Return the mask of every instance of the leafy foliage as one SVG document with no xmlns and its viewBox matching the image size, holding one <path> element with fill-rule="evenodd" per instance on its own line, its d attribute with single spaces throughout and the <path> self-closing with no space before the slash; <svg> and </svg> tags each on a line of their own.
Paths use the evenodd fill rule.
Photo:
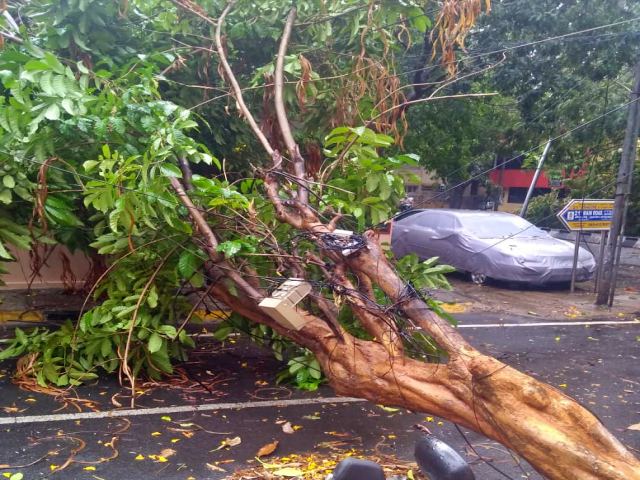
<svg viewBox="0 0 640 480">
<path fill-rule="evenodd" d="M 378 225 L 391 217 L 404 194 L 404 185 L 401 176 L 395 172 L 402 165 L 414 165 L 417 158 L 413 155 L 400 155 L 396 157 L 382 157 L 378 150 L 392 146 L 394 142 L 392 138 L 383 134 L 378 134 L 365 127 L 337 127 L 327 136 L 324 144 L 326 157 L 342 164 L 337 166 L 341 175 L 337 175 L 329 182 L 323 200 L 338 212 L 348 213 L 355 218 L 358 230 L 363 230 L 365 226 Z"/>
<path fill-rule="evenodd" d="M 417 290 L 442 289 L 449 289 L 452 288 L 444 275 L 455 271 L 454 267 L 447 265 L 439 265 L 437 256 L 421 262 L 416 254 L 409 254 L 397 261 L 397 268 L 402 277 L 412 284 Z"/>
<path fill-rule="evenodd" d="M 554 229 L 563 228 L 562 223 L 557 219 L 556 214 L 561 210 L 565 203 L 558 197 L 558 193 L 555 191 L 547 194 L 538 196 L 533 198 L 530 203 L 527 211 L 526 218 L 529 221 L 539 227 L 554 228 Z"/>
<path fill-rule="evenodd" d="M 174 361 L 183 359 L 193 343 L 181 322 L 192 308 L 185 290 L 206 288 L 212 283 L 209 258 L 201 252 L 199 232 L 193 230 L 186 211 L 170 186 L 170 179 L 185 177 L 185 161 L 193 171 L 189 196 L 219 237 L 218 250 L 235 269 L 246 271 L 265 284 L 284 267 L 275 252 L 293 241 L 290 228 L 279 223 L 251 169 L 265 163 L 226 91 L 211 50 L 193 43 L 211 36 L 210 24 L 187 14 L 173 2 L 82 0 L 63 2 L 33 0 L 20 7 L 22 43 L 6 41 L 0 55 L 0 261 L 12 261 L 8 247 L 27 249 L 55 243 L 104 257 L 108 267 L 90 293 L 96 305 L 59 330 L 20 332 L 2 353 L 2 358 L 30 354 L 36 380 L 62 386 L 118 369 L 132 378 L 140 373 L 153 377 L 170 372 Z M 392 151 L 401 122 L 394 108 L 402 101 L 394 73 L 395 57 L 405 52 L 403 42 L 422 37 L 430 26 L 422 1 L 388 2 L 380 9 L 360 0 L 320 2 L 306 0 L 298 3 L 300 29 L 285 63 L 285 104 L 308 151 L 317 153 L 312 194 L 326 214 L 342 213 L 357 231 L 388 219 L 405 193 L 397 168 L 416 163 L 417 157 Z M 258 113 L 265 132 L 278 142 L 271 102 L 274 52 L 289 5 L 267 1 L 238 3 L 227 20 L 227 41 L 230 61 L 238 65 L 239 79 L 247 87 L 246 98 Z M 239 330 L 271 347 L 276 357 L 288 362 L 308 355 L 268 328 L 233 316 L 215 334 L 220 338 Z M 322 380 L 314 369 L 293 367 L 300 386 L 314 389 Z M 213 17 L 219 14 L 225 2 L 212 1 L 202 4 Z M 309 277 L 317 282 L 323 275 L 316 267 L 309 267 Z M 310 241 L 293 239 L 312 253 L 318 249 Z M 348 306 L 343 304 L 340 316 L 351 317 Z M 367 118 L 376 116 L 376 122 L 358 127 Z M 17 9 L 7 10 L 17 18 Z"/>
</svg>

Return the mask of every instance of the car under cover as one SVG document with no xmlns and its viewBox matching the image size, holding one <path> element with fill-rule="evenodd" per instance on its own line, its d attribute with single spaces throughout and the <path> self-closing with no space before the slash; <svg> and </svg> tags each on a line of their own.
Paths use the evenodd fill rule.
<svg viewBox="0 0 640 480">
<path fill-rule="evenodd" d="M 441 263 L 452 265 L 460 271 L 482 274 L 495 279 L 539 284 L 568 281 L 571 277 L 573 262 L 574 244 L 554 238 L 521 218 L 504 212 L 484 212 L 465 210 L 434 210 L 421 210 L 394 221 L 391 242 L 392 251 L 398 258 L 414 252 L 422 259 L 438 256 Z M 589 280 L 595 270 L 596 263 L 590 252 L 580 247 L 576 276 L 577 281 Z"/>
</svg>

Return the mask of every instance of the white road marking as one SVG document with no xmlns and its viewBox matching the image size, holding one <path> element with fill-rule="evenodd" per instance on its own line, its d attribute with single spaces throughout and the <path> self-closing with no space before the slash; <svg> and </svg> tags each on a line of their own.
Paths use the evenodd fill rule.
<svg viewBox="0 0 640 480">
<path fill-rule="evenodd" d="M 268 408 L 273 407 L 280 408 L 301 405 L 334 404 L 357 403 L 367 401 L 362 399 L 347 397 L 327 397 L 323 398 L 295 399 L 222 403 L 185 406 L 161 407 L 102 411 L 94 412 L 82 412 L 70 414 L 61 414 L 0 417 L 0 425 L 28 424 L 67 421 L 89 419 L 98 419 L 167 414 L 174 413 L 191 413 L 213 411 L 236 410 L 248 408 Z M 640 325 L 640 320 L 626 321 L 612 321 L 554 322 L 510 323 L 474 324 L 457 325 L 459 329 L 472 328 L 537 327 L 558 326 L 582 326 L 605 325 Z M 211 337 L 213 334 L 201 334 L 200 337 Z"/>
<path fill-rule="evenodd" d="M 457 328 L 489 328 L 512 327 L 547 326 L 574 326 L 607 325 L 616 325 L 635 324 L 640 325 L 640 320 L 622 321 L 612 320 L 610 321 L 592 321 L 574 322 L 570 321 L 564 322 L 534 322 L 518 324 L 520 323 L 501 323 L 479 324 L 461 324 L 457 325 Z M 209 338 L 214 337 L 214 333 L 203 333 L 201 334 L 194 334 L 193 337 L 204 338 Z"/>
<path fill-rule="evenodd" d="M 481 324 L 462 324 L 457 326 L 457 328 L 491 328 L 514 327 L 536 327 L 559 326 L 582 326 L 605 325 L 640 325 L 640 320 L 622 321 L 610 320 L 612 321 L 589 321 L 573 322 L 569 321 L 565 322 L 541 322 L 519 323 L 503 323 Z"/>
<path fill-rule="evenodd" d="M 367 400 L 348 397 L 328 397 L 324 398 L 311 398 L 244 402 L 220 403 L 186 406 L 161 407 L 90 412 L 84 412 L 68 414 L 61 414 L 0 417 L 0 425 L 27 424 L 92 419 L 97 419 L 167 414 L 178 413 L 191 413 L 213 411 L 231 410 L 251 408 L 275 408 L 303 405 L 332 404 L 339 404 L 365 402 Z"/>
</svg>

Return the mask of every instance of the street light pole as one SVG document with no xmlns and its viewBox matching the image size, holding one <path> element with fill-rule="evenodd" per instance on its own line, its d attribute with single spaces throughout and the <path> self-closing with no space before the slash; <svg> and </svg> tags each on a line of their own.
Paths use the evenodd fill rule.
<svg viewBox="0 0 640 480">
<path fill-rule="evenodd" d="M 551 145 L 551 139 L 549 139 L 547 143 L 539 160 L 538 165 L 535 172 L 522 207 L 520 213 L 520 217 L 525 217 L 529 204 L 531 198 L 541 172 L 544 163 Z"/>
<path fill-rule="evenodd" d="M 634 68 L 634 83 L 630 99 L 624 143 L 617 177 L 615 199 L 611 229 L 602 261 L 602 277 L 599 283 L 596 305 L 612 305 L 615 291 L 614 261 L 619 258 L 618 251 L 621 246 L 620 236 L 623 232 L 623 228 L 627 206 L 628 198 L 630 194 L 637 149 L 638 135 L 640 127 L 640 60 Z"/>
</svg>

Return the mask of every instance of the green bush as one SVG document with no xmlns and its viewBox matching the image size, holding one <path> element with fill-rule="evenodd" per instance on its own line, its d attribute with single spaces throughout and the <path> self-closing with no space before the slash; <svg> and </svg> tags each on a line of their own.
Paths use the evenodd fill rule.
<svg viewBox="0 0 640 480">
<path fill-rule="evenodd" d="M 535 197 L 531 201 L 525 218 L 535 225 L 539 227 L 559 229 L 563 228 L 561 222 L 557 219 L 556 214 L 564 207 L 564 201 L 558 197 L 558 191 L 554 191 L 547 194 Z"/>
</svg>

